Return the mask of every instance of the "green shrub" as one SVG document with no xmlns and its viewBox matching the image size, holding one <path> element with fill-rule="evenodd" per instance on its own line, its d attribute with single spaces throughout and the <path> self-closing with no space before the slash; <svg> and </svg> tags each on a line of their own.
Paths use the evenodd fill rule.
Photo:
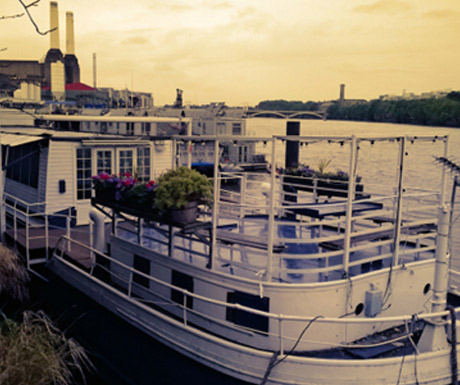
<svg viewBox="0 0 460 385">
<path fill-rule="evenodd" d="M 174 170 L 170 170 L 160 176 L 157 181 L 158 186 L 155 191 L 155 206 L 162 211 L 170 208 L 184 208 L 190 202 L 196 202 L 210 205 L 213 197 L 212 192 L 212 185 L 210 181 L 207 177 L 197 171 L 182 166 Z"/>
</svg>

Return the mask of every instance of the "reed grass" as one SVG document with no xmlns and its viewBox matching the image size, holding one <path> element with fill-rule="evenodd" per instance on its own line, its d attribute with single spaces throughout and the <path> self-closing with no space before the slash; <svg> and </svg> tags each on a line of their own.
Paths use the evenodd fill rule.
<svg viewBox="0 0 460 385">
<path fill-rule="evenodd" d="M 36 385 L 66 385 L 72 383 L 77 379 L 85 384 L 84 368 L 92 368 L 92 365 L 85 351 L 74 339 L 66 337 L 53 323 L 43 311 L 24 311 L 22 322 L 17 322 L 5 317 L 0 324 L 0 384 L 19 385 L 31 384 Z"/>
<path fill-rule="evenodd" d="M 23 264 L 19 261 L 19 257 L 11 250 L 0 243 L 0 294 L 3 294 L 9 298 L 19 300 L 17 301 L 22 301 L 28 298 L 28 292 L 26 284 L 29 280 L 29 276 L 26 269 Z"/>
<path fill-rule="evenodd" d="M 86 383 L 84 369 L 94 369 L 84 349 L 73 339 L 68 337 L 54 325 L 50 318 L 41 310 L 36 312 L 24 311 L 19 322 L 7 318 L 0 308 L 0 384 L 11 385 L 67 385 L 73 383 Z M 28 298 L 27 283 L 29 279 L 28 273 L 16 254 L 5 246 L 0 244 L 0 293 L 5 298 L 22 301 Z"/>
</svg>

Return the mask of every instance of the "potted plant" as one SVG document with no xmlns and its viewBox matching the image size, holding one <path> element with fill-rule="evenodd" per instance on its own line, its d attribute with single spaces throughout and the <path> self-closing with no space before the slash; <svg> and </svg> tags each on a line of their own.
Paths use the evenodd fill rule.
<svg viewBox="0 0 460 385">
<path fill-rule="evenodd" d="M 304 164 L 300 164 L 281 170 L 281 173 L 284 174 L 284 183 L 291 184 L 297 190 L 307 191 L 311 192 L 315 191 L 319 195 L 344 197 L 347 196 L 349 176 L 346 172 L 339 170 L 335 172 L 326 171 L 326 167 L 329 165 L 330 161 L 320 160 L 318 166 L 318 170 L 313 169 Z M 355 192 L 363 192 L 363 185 L 358 182 L 361 182 L 361 177 L 357 175 L 356 179 Z M 357 198 L 364 198 L 365 194 L 357 194 Z"/>
<path fill-rule="evenodd" d="M 205 204 L 210 206 L 213 198 L 212 189 L 212 185 L 209 179 L 204 175 L 195 170 L 182 166 L 174 170 L 170 170 L 161 175 L 158 179 L 158 186 L 155 191 L 155 207 L 159 209 L 161 213 L 174 222 L 190 223 L 196 220 L 198 204 Z"/>
<path fill-rule="evenodd" d="M 119 204 L 136 210 L 140 210 L 147 214 L 151 214 L 155 213 L 154 203 L 156 194 L 156 189 L 159 185 L 154 181 L 150 181 L 146 183 L 144 182 L 136 182 L 131 188 L 127 189 L 122 192 L 122 197 Z"/>
<path fill-rule="evenodd" d="M 102 172 L 98 175 L 92 177 L 95 196 L 98 201 L 109 206 L 116 204 L 118 209 L 127 209 L 146 210 L 151 213 L 154 205 L 155 191 L 157 185 L 154 181 L 144 182 L 140 182 L 129 173 L 121 174 L 117 176 Z"/>
</svg>

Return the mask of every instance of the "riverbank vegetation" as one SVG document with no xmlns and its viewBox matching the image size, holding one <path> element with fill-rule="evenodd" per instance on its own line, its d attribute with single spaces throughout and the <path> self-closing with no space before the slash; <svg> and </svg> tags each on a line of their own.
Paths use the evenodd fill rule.
<svg viewBox="0 0 460 385">
<path fill-rule="evenodd" d="M 451 92 L 446 97 L 414 100 L 373 100 L 369 102 L 341 106 L 339 103 L 335 103 L 327 109 L 327 119 L 395 123 L 434 126 L 460 127 L 460 92 Z"/>
<path fill-rule="evenodd" d="M 40 385 L 58 384 L 63 385 L 79 382 L 85 382 L 84 368 L 92 367 L 84 349 L 74 340 L 65 336 L 42 311 L 33 312 L 25 311 L 15 320 L 8 318 L 3 312 L 5 302 L 16 301 L 21 302 L 29 296 L 26 285 L 29 279 L 27 271 L 18 259 L 17 255 L 0 243 L 0 375 L 0 384 L 19 385 L 29 384 Z"/>
<path fill-rule="evenodd" d="M 317 111 L 321 103 L 310 101 L 305 102 L 299 101 L 274 100 L 267 100 L 265 101 L 261 101 L 256 107 L 257 110 L 276 111 Z"/>
<path fill-rule="evenodd" d="M 453 91 L 443 97 L 408 100 L 410 99 L 389 100 L 353 101 L 345 100 L 342 104 L 337 101 L 329 102 L 305 102 L 280 100 L 264 101 L 259 103 L 255 108 L 259 110 L 280 111 L 318 111 L 325 112 L 327 119 L 375 122 L 395 123 L 433 126 L 460 127 L 460 91 Z"/>
</svg>

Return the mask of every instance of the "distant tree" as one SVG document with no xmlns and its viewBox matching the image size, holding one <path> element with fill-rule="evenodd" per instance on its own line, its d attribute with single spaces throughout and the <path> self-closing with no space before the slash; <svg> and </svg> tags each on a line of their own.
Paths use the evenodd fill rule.
<svg viewBox="0 0 460 385">
<path fill-rule="evenodd" d="M 304 102 L 300 101 L 287 101 L 282 99 L 280 100 L 268 100 L 259 102 L 259 104 L 255 107 L 260 110 L 277 111 L 314 111 L 318 110 L 319 105 L 315 102 L 311 101 Z"/>
<path fill-rule="evenodd" d="M 373 100 L 367 103 L 362 103 L 345 106 L 341 106 L 337 103 L 332 104 L 327 111 L 327 115 L 329 119 L 394 123 L 436 126 L 460 127 L 460 92 L 453 92 L 445 97 L 419 100 L 392 100 L 388 101 L 378 100 Z"/>
<path fill-rule="evenodd" d="M 460 102 L 460 91 L 454 91 L 450 92 L 447 96 L 448 99 Z"/>
</svg>

